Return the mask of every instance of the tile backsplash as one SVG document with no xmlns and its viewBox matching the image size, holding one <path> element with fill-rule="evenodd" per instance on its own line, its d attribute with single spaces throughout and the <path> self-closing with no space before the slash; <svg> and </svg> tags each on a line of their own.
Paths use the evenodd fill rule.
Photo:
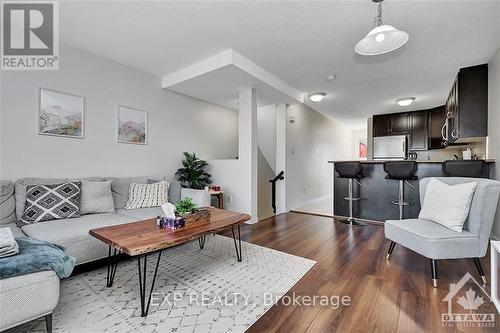
<svg viewBox="0 0 500 333">
<path fill-rule="evenodd" d="M 455 155 L 462 159 L 462 154 L 466 149 L 470 148 L 473 156 L 477 156 L 478 159 L 486 159 L 487 143 L 487 138 L 469 138 L 468 141 L 468 145 L 454 146 L 449 147 L 445 149 L 434 150 L 420 151 L 416 151 L 417 155 L 417 160 L 423 161 L 427 160 L 434 161 L 442 161 L 446 160 L 455 159 Z"/>
</svg>

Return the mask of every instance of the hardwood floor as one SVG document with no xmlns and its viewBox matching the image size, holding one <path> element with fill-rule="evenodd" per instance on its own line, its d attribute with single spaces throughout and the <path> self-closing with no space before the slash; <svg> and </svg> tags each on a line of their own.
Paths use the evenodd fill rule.
<svg viewBox="0 0 500 333">
<path fill-rule="evenodd" d="M 430 263 L 428 259 L 397 245 L 389 262 L 384 259 L 389 243 L 384 236 L 383 226 L 369 225 L 354 228 L 335 222 L 331 218 L 295 213 L 288 213 L 251 225 L 242 225 L 242 239 L 246 241 L 317 261 L 316 265 L 289 291 L 287 295 L 349 296 L 352 304 L 335 309 L 330 306 L 312 306 L 284 305 L 278 302 L 246 332 L 434 332 L 500 332 L 500 317 L 493 305 L 484 297 L 486 304 L 481 306 L 481 313 L 496 313 L 495 328 L 442 327 L 441 314 L 447 312 L 447 303 L 441 300 L 449 293 L 449 284 L 458 282 L 467 271 L 476 279 L 481 281 L 472 260 L 438 260 L 439 288 L 432 288 Z M 481 261 L 489 278 L 490 266 L 489 255 Z M 485 289 L 490 292 L 488 284 Z"/>
</svg>

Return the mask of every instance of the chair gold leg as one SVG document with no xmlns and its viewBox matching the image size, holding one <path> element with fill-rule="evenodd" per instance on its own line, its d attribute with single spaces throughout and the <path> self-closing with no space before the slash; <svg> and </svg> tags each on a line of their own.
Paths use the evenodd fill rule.
<svg viewBox="0 0 500 333">
<path fill-rule="evenodd" d="M 437 264 L 437 260 L 433 259 L 430 259 L 431 263 L 432 279 L 434 289 L 438 287 L 438 277 Z"/>
<path fill-rule="evenodd" d="M 389 247 L 388 251 L 386 255 L 386 260 L 389 260 L 392 253 L 396 244 L 394 241 L 391 241 L 391 243 Z"/>
<path fill-rule="evenodd" d="M 481 263 L 479 258 L 473 258 L 477 269 L 479 273 L 484 284 L 487 284 L 487 279 L 482 267 Z"/>
</svg>

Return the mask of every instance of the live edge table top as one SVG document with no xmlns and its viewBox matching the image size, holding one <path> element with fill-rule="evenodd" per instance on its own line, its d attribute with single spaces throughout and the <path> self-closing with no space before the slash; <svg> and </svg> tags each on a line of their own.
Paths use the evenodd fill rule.
<svg viewBox="0 0 500 333">
<path fill-rule="evenodd" d="M 202 236 L 206 234 L 213 233 L 220 231 L 247 221 L 251 219 L 249 215 L 210 207 L 210 216 L 209 223 L 205 223 L 184 229 L 173 230 L 166 228 L 160 228 L 156 223 L 156 219 L 151 219 L 124 224 L 93 229 L 89 230 L 90 235 L 115 248 L 131 256 L 139 255 L 156 251 L 177 245 Z"/>
</svg>

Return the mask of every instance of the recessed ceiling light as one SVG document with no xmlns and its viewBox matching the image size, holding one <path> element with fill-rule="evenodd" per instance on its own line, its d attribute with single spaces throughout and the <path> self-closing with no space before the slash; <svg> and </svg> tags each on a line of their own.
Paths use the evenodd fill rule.
<svg viewBox="0 0 500 333">
<path fill-rule="evenodd" d="M 403 106 L 402 107 L 411 105 L 414 102 L 415 98 L 416 97 L 404 97 L 406 98 L 401 98 L 396 100 L 396 102 L 399 106 Z"/>
<path fill-rule="evenodd" d="M 326 94 L 325 92 L 315 92 L 308 95 L 308 96 L 311 101 L 317 103 L 315 102 L 319 102 L 323 100 Z"/>
</svg>

